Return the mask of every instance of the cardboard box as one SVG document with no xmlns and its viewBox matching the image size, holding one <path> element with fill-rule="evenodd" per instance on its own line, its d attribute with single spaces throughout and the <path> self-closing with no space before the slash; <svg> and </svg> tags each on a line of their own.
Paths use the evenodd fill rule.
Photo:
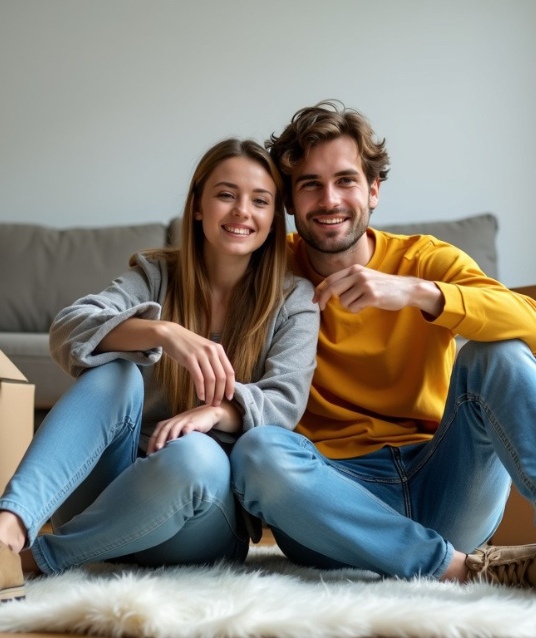
<svg viewBox="0 0 536 638">
<path fill-rule="evenodd" d="M 34 430 L 34 402 L 35 386 L 29 383 L 26 378 L 0 349 L 0 495 L 4 490 L 6 485 L 16 469 L 32 438 Z"/>
<path fill-rule="evenodd" d="M 511 491 L 507 502 L 503 518 L 498 528 L 490 540 L 490 543 L 494 545 L 519 545 L 532 543 L 536 543 L 536 535 L 535 514 L 534 507 L 525 498 L 521 496 L 517 489 L 512 485 Z"/>
</svg>

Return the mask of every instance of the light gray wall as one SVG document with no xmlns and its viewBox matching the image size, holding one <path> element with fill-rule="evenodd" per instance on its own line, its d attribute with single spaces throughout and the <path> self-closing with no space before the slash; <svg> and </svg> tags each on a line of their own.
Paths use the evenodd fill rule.
<svg viewBox="0 0 536 638">
<path fill-rule="evenodd" d="M 536 0 L 330 0 L 0 0 L 0 221 L 39 222 L 53 226 L 118 224 L 168 219 L 179 213 L 193 166 L 207 146 L 227 135 L 253 136 L 261 142 L 273 131 L 279 132 L 297 109 L 325 98 L 338 98 L 368 115 L 380 137 L 386 137 L 392 160 L 391 176 L 383 186 L 375 223 L 454 218 L 491 210 L 499 216 L 500 277 L 508 286 L 536 283 L 536 28 Z"/>
</svg>

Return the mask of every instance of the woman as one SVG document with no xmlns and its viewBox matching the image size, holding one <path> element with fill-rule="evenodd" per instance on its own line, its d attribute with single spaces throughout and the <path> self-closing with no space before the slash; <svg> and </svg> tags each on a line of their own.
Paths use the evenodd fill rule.
<svg viewBox="0 0 536 638">
<path fill-rule="evenodd" d="M 51 574 L 87 562 L 123 558 L 145 565 L 205 563 L 221 559 L 244 560 L 249 541 L 236 510 L 226 449 L 243 430 L 270 423 L 293 429 L 304 410 L 314 367 L 319 314 L 308 282 L 291 276 L 286 270 L 285 223 L 281 180 L 266 151 L 255 142 L 231 139 L 218 143 L 203 156 L 192 178 L 183 216 L 180 247 L 147 251 L 132 258 L 130 269 L 99 294 L 84 297 L 59 313 L 51 328 L 51 352 L 61 366 L 79 379 L 47 416 L 0 501 L 0 584 L 6 598 L 23 595 L 23 584 L 5 573 L 19 572 L 16 554 L 25 547 L 23 566 Z M 54 533 L 37 537 L 40 527 L 52 516 Z"/>
</svg>

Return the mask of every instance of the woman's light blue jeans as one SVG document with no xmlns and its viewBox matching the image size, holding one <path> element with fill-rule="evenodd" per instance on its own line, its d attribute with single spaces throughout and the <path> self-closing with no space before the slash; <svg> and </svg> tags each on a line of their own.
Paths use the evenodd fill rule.
<svg viewBox="0 0 536 638">
<path fill-rule="evenodd" d="M 144 392 L 142 376 L 136 364 L 119 360 L 86 371 L 49 413 L 39 428 L 23 460 L 0 501 L 0 507 L 18 515 L 26 526 L 34 557 L 43 573 L 55 573 L 75 565 L 121 557 L 145 565 L 209 563 L 219 559 L 243 560 L 247 554 L 248 540 L 237 528 L 235 498 L 231 489 L 229 458 L 215 440 L 204 434 L 194 432 L 169 443 L 161 450 L 147 457 L 137 457 Z M 51 516 L 54 533 L 37 537 L 39 530 Z"/>
<path fill-rule="evenodd" d="M 361 457 L 344 460 L 331 460 L 322 455 L 307 438 L 279 427 L 268 426 L 249 431 L 238 440 L 230 456 L 235 490 L 246 510 L 267 521 L 283 551 L 295 562 L 325 568 L 348 566 L 371 570 L 382 575 L 408 578 L 419 575 L 441 578 L 451 561 L 454 549 L 468 553 L 489 539 L 500 522 L 512 479 L 523 495 L 532 502 L 536 503 L 536 361 L 528 347 L 518 340 L 496 343 L 468 343 L 461 349 L 454 368 L 444 415 L 438 430 L 431 442 L 398 448 L 388 447 Z"/>
</svg>

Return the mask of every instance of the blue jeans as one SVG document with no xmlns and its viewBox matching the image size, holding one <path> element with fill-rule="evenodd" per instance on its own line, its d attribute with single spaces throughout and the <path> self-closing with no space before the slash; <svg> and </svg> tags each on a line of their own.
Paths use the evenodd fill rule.
<svg viewBox="0 0 536 638">
<path fill-rule="evenodd" d="M 247 554 L 248 540 L 237 528 L 235 498 L 231 488 L 229 459 L 217 442 L 205 434 L 194 432 L 169 443 L 161 450 L 147 457 L 137 456 L 144 392 L 142 376 L 136 364 L 118 360 L 86 371 L 49 413 L 38 430 L 24 458 L 0 501 L 0 508 L 16 513 L 25 524 L 35 560 L 43 573 L 56 573 L 74 565 L 123 557 L 143 565 L 191 563 L 208 563 L 223 558 L 242 561 Z M 37 537 L 39 530 L 51 516 L 54 533 Z"/>
<path fill-rule="evenodd" d="M 323 456 L 307 438 L 281 428 L 268 426 L 249 431 L 239 439 L 231 455 L 234 488 L 245 509 L 265 520 L 273 530 L 276 540 L 287 556 L 298 563 L 325 568 L 349 566 L 370 570 L 383 575 L 410 578 L 418 574 L 438 578 L 443 575 L 452 559 L 454 549 L 468 553 L 490 538 L 500 522 L 512 479 L 523 495 L 534 504 L 536 500 L 536 360 L 526 345 L 518 340 L 496 343 L 468 343 L 461 349 L 454 367 L 444 414 L 437 432 L 430 442 L 397 448 L 387 447 L 358 458 L 332 460 Z"/>
</svg>

